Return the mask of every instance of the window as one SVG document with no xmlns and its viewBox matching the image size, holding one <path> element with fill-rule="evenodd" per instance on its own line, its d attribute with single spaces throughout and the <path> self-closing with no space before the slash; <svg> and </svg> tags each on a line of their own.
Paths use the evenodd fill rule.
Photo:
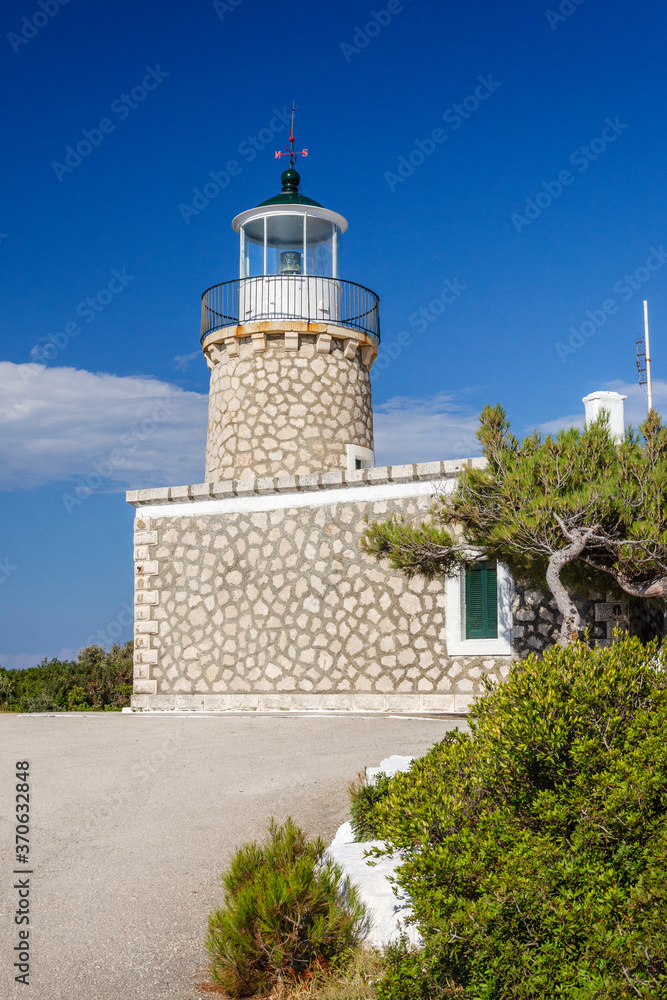
<svg viewBox="0 0 667 1000">
<path fill-rule="evenodd" d="M 496 565 L 488 562 L 477 562 L 466 568 L 465 575 L 465 639 L 479 639 L 498 638 L 498 594 Z"/>
<path fill-rule="evenodd" d="M 445 583 L 445 631 L 448 656 L 512 655 L 511 637 L 513 616 L 512 609 L 514 590 L 513 581 L 508 569 L 503 563 L 491 563 L 480 561 L 469 564 L 465 569 L 448 578 Z"/>
<path fill-rule="evenodd" d="M 347 467 L 347 471 L 352 471 L 369 468 L 373 468 L 375 464 L 374 456 L 374 452 L 370 449 L 360 446 L 348 444 L 346 447 Z"/>
<path fill-rule="evenodd" d="M 240 278 L 287 274 L 338 278 L 340 268 L 340 228 L 331 221 L 317 214 L 313 215 L 297 207 L 291 210 L 287 207 L 282 211 L 271 211 L 266 215 L 254 216 L 240 226 Z"/>
</svg>

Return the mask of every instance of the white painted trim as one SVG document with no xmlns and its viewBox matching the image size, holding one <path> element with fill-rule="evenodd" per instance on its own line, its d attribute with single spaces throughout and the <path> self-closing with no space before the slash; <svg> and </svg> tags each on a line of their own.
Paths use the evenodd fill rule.
<svg viewBox="0 0 667 1000">
<path fill-rule="evenodd" d="M 355 459 L 359 459 L 364 463 L 361 468 L 375 468 L 375 456 L 374 451 L 365 447 L 351 444 L 346 445 L 347 471 L 357 471 Z"/>
<path fill-rule="evenodd" d="M 445 585 L 446 601 L 446 640 L 448 656 L 467 655 L 511 655 L 512 605 L 514 593 L 514 582 L 506 565 L 499 562 L 497 566 L 498 612 L 498 637 L 486 639 L 465 639 L 465 591 L 464 570 L 448 578 Z"/>
<path fill-rule="evenodd" d="M 233 230 L 238 232 L 240 227 L 253 220 L 262 216 L 266 218 L 270 216 L 297 215 L 303 216 L 307 214 L 334 223 L 343 234 L 348 229 L 348 221 L 339 214 L 320 206 L 301 204 L 281 204 L 269 206 L 259 206 L 245 211 L 236 216 L 232 221 Z"/>
<path fill-rule="evenodd" d="M 132 698 L 133 714 L 186 712 L 192 715 L 214 713 L 249 713 L 300 712 L 324 717 L 331 712 L 360 715 L 374 713 L 402 717 L 406 714 L 431 713 L 454 715 L 466 715 L 475 697 L 469 693 L 390 693 L 384 694 L 357 691 L 324 693 L 254 692 L 249 691 L 229 694 L 191 693 L 148 695 L 135 694 Z"/>
<path fill-rule="evenodd" d="M 136 508 L 136 518 L 148 518 L 189 517 L 229 513 L 269 511 L 273 510 L 366 502 L 423 496 L 432 497 L 438 492 L 453 488 L 448 481 L 424 481 L 393 484 L 384 484 L 283 494 L 255 495 L 198 501 L 161 504 L 147 504 Z"/>
</svg>

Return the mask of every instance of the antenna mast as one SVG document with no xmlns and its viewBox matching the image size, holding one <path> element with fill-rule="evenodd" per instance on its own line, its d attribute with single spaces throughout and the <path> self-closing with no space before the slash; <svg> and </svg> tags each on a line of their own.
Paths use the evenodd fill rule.
<svg viewBox="0 0 667 1000">
<path fill-rule="evenodd" d="M 651 369 L 651 362 L 649 340 L 648 307 L 647 299 L 643 301 L 644 312 L 645 342 L 646 364 L 647 390 L 648 400 L 648 411 L 650 412 L 652 408 L 652 392 Z"/>
<path fill-rule="evenodd" d="M 639 381 L 640 386 L 646 387 L 648 399 L 648 413 L 652 408 L 652 395 L 651 364 L 649 338 L 648 311 L 648 304 L 646 299 L 643 303 L 644 309 L 644 338 L 636 340 L 637 358 L 637 365 Z"/>
</svg>

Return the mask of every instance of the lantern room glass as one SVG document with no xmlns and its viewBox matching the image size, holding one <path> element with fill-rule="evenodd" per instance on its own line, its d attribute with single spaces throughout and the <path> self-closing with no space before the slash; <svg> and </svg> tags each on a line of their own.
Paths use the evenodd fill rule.
<svg viewBox="0 0 667 1000">
<path fill-rule="evenodd" d="M 240 278 L 249 278 L 267 275 L 308 275 L 335 278 L 340 276 L 340 229 L 331 221 L 306 213 L 286 213 L 256 216 L 240 226 Z"/>
</svg>

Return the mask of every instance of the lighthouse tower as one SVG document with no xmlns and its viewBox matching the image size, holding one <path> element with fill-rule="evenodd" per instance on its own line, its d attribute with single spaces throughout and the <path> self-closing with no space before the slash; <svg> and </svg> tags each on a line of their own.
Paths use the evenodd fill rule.
<svg viewBox="0 0 667 1000">
<path fill-rule="evenodd" d="M 340 278 L 341 240 L 349 225 L 343 217 L 300 193 L 300 176 L 295 167 L 294 133 L 290 133 L 290 166 L 282 174 L 282 192 L 235 217 L 231 225 L 240 238 L 239 277 L 209 288 L 202 297 L 202 349 L 211 372 L 205 478 L 207 482 L 361 469 L 374 466 L 370 371 L 380 343 L 378 296 L 367 288 Z"/>
<path fill-rule="evenodd" d="M 133 709 L 140 711 L 246 711 L 465 712 L 488 678 L 497 682 L 511 666 L 514 590 L 500 565 L 484 586 L 490 628 L 472 632 L 467 616 L 468 575 L 464 570 L 446 582 L 407 577 L 365 551 L 367 524 L 381 518 L 425 519 L 438 492 L 453 487 L 465 464 L 460 461 L 374 466 L 370 371 L 380 343 L 378 296 L 341 276 L 341 243 L 348 226 L 344 218 L 301 193 L 292 128 L 280 193 L 232 220 L 240 251 L 238 276 L 205 291 L 202 306 L 202 348 L 211 374 L 205 482 L 131 491 L 127 500 L 135 506 L 135 665 Z M 531 635 L 522 648 L 536 648 Z"/>
</svg>

